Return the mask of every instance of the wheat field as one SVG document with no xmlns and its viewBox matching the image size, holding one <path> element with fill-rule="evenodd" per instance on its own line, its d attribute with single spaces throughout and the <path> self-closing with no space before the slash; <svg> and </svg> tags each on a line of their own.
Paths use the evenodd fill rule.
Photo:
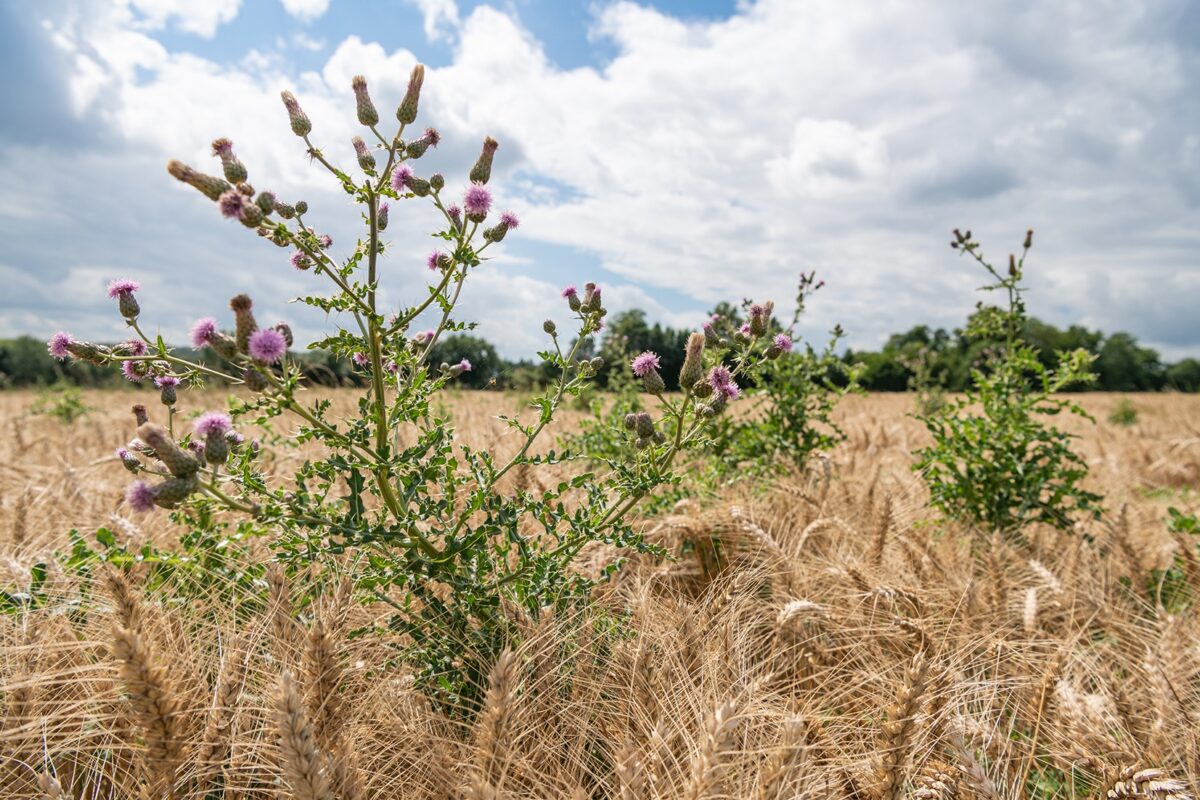
<svg viewBox="0 0 1200 800">
<path fill-rule="evenodd" d="M 182 533 L 161 512 L 138 518 L 120 504 L 127 475 L 111 452 L 133 435 L 132 392 L 92 393 L 93 412 L 71 425 L 27 413 L 33 394 L 0 392 L 0 587 L 12 596 L 28 590 L 35 565 L 44 564 L 44 604 L 0 616 L 0 797 L 355 800 L 370 798 L 974 798 L 1193 797 L 1200 789 L 1200 628 L 1195 604 L 1163 608 L 1153 580 L 1179 556 L 1191 596 L 1200 597 L 1196 544 L 1166 528 L 1167 506 L 1195 511 L 1200 480 L 1200 397 L 1174 395 L 1134 396 L 1139 422 L 1125 428 L 1106 421 L 1121 397 L 1097 394 L 1082 399 L 1098 422 L 1066 420 L 1091 468 L 1090 486 L 1106 495 L 1106 518 L 1069 534 L 1035 526 L 1025 542 L 1004 541 L 939 520 L 909 463 L 926 436 L 906 395 L 851 396 L 837 410 L 848 440 L 804 474 L 682 501 L 670 513 L 638 521 L 671 559 L 635 558 L 596 592 L 594 609 L 573 618 L 513 616 L 522 634 L 490 668 L 484 711 L 467 723 L 435 711 L 375 636 L 349 635 L 386 617 L 388 607 L 353 596 L 345 582 L 313 595 L 305 577 L 268 568 L 258 606 L 222 597 L 189 599 L 143 590 L 140 573 L 96 569 L 87 577 L 59 567 L 50 553 L 69 549 L 68 532 L 109 528 L 125 543 L 173 547 Z M 515 396 L 463 392 L 449 404 L 462 438 L 502 453 L 511 445 L 495 414 L 518 406 Z M 276 448 L 268 472 L 291 475 L 305 448 Z M 584 552 L 577 568 L 596 573 L 619 554 L 600 545 Z M 352 412 L 352 395 L 334 392 L 335 411 Z M 248 557 L 269 560 L 269 542 L 258 540 Z M 561 431 L 579 422 L 574 411 L 554 422 Z M 518 469 L 506 481 L 534 481 Z"/>
</svg>

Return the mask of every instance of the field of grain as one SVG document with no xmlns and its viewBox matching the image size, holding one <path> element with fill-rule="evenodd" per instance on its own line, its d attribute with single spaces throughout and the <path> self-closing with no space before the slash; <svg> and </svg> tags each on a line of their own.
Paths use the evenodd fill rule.
<svg viewBox="0 0 1200 800">
<path fill-rule="evenodd" d="M 906 395 L 850 397 L 837 410 L 849 439 L 806 474 L 681 503 L 669 514 L 641 521 L 649 538 L 677 556 L 669 560 L 634 559 L 596 594 L 595 618 L 517 618 L 525 633 L 492 668 L 484 712 L 466 724 L 434 712 L 402 670 L 387 669 L 377 636 L 349 637 L 387 611 L 340 590 L 293 609 L 305 578 L 269 573 L 268 611 L 249 615 L 236 603 L 192 601 L 142 591 L 136 570 L 128 579 L 100 569 L 88 580 L 55 565 L 73 527 L 86 537 L 103 525 L 125 540 L 170 548 L 182 533 L 161 512 L 135 517 L 120 502 L 128 476 L 111 453 L 133 435 L 132 392 L 90 393 L 92 413 L 70 425 L 27 413 L 33 394 L 0 392 L 0 588 L 13 595 L 27 590 L 35 564 L 46 564 L 44 606 L 0 617 L 0 796 L 7 798 L 600 798 L 961 798 L 1190 797 L 1200 791 L 1200 625 L 1194 604 L 1161 608 L 1153 581 L 1178 555 L 1193 596 L 1200 596 L 1196 542 L 1166 529 L 1167 507 L 1196 511 L 1200 478 L 1200 396 L 1133 396 L 1139 421 L 1125 428 L 1106 421 L 1121 397 L 1097 394 L 1083 398 L 1098 423 L 1064 419 L 1091 468 L 1090 487 L 1106 495 L 1106 518 L 1067 535 L 1046 527 L 1030 529 L 1028 543 L 1007 542 L 939 520 L 909 463 L 926 436 Z M 450 409 L 463 437 L 503 453 L 510 440 L 495 415 L 516 406 L 515 396 L 455 394 Z M 306 449 L 276 448 L 271 472 L 289 475 Z M 578 568 L 596 571 L 617 554 L 601 546 L 584 552 Z M 352 395 L 334 393 L 340 412 L 352 411 Z M 560 431 L 578 422 L 574 411 L 554 422 Z M 133 618 L 141 634 L 114 633 Z M 255 557 L 269 559 L 268 542 L 259 542 Z"/>
</svg>

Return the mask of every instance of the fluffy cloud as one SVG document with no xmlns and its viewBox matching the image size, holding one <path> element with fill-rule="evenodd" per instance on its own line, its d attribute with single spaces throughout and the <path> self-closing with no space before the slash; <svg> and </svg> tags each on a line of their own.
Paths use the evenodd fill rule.
<svg viewBox="0 0 1200 800">
<path fill-rule="evenodd" d="M 287 13 L 303 21 L 310 21 L 320 17 L 328 10 L 331 0 L 281 0 L 283 6 Z"/>
<path fill-rule="evenodd" d="M 959 9 L 932 2 L 866 7 L 832 1 L 761 0 L 723 21 L 685 21 L 625 1 L 602 6 L 591 34 L 616 50 L 601 68 L 559 69 L 514 17 L 484 5 L 461 17 L 453 1 L 419 0 L 430 39 L 455 31 L 452 59 L 427 73 L 421 121 L 441 129 L 444 145 L 417 165 L 421 171 L 442 170 L 459 187 L 485 132 L 499 137 L 497 200 L 521 213 L 524 223 L 501 260 L 483 269 L 464 306 L 508 355 L 528 355 L 563 283 L 589 278 L 578 269 L 598 264 L 618 297 L 678 324 L 695 323 L 704 307 L 722 299 L 769 295 L 786 306 L 798 272 L 816 268 L 828 282 L 805 330 L 816 335 L 841 321 L 856 346 L 874 346 L 888 332 L 920 321 L 955 326 L 972 305 L 977 276 L 945 246 L 950 227 L 972 227 L 998 259 L 1019 243 L 1026 226 L 1039 229 L 1030 265 L 1032 312 L 1054 321 L 1127 328 L 1174 356 L 1200 347 L 1200 331 L 1187 324 L 1187 309 L 1200 302 L 1200 245 L 1195 224 L 1200 197 L 1197 87 L 1197 20 L 1183 0 L 1147 4 L 985 3 Z M 293 88 L 314 122 L 315 138 L 337 163 L 352 166 L 350 76 L 364 73 L 386 120 L 417 57 L 361 37 L 345 38 L 317 71 L 297 72 L 279 59 L 250 57 L 222 64 L 163 47 L 144 20 L 209 30 L 198 16 L 185 23 L 167 0 L 131 0 L 141 15 L 94 6 L 52 19 L 46 29 L 62 54 L 75 116 L 96 122 L 80 148 L 105 151 L 82 160 L 73 175 L 122 182 L 121 192 L 147 219 L 106 220 L 113 206 L 72 209 L 80 234 L 58 246 L 53 272 L 64 285 L 101 281 L 100 272 L 205 272 L 218 278 L 196 282 L 195 291 L 220 303 L 224 282 L 282 297 L 298 292 L 277 251 L 216 220 L 202 201 L 169 184 L 156 165 L 171 156 L 207 166 L 207 143 L 217 134 L 233 138 L 254 179 L 289 197 L 305 196 L 338 242 L 353 242 L 355 219 L 286 129 L 277 92 Z M 421 291 L 424 211 L 407 207 L 392 211 L 391 300 Z M 53 154 L 34 145 L 0 149 L 0 174 L 8 187 L 29 187 Z M 0 193 L 0 208 L 31 209 L 39 198 L 13 188 Z M 557 281 L 530 259 L 535 251 L 572 267 Z M 42 319 L 70 313 L 51 287 Z M 136 232 L 138 247 L 119 265 L 116 243 Z M 40 210 L 16 238 L 49 226 Z M 63 187 L 50 185 L 44 202 L 62 205 Z M 30 240 L 14 250 L 44 260 Z M 155 217 L 165 207 L 179 215 L 169 223 Z M 0 263 L 5 276 L 22 265 Z M 5 313 L 7 327 L 26 325 Z"/>
</svg>

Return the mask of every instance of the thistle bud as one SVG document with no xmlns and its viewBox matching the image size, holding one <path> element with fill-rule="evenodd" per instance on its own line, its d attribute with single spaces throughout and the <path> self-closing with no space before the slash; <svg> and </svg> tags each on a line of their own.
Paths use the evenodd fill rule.
<svg viewBox="0 0 1200 800">
<path fill-rule="evenodd" d="M 653 421 L 648 412 L 639 412 L 635 415 L 635 428 L 639 436 L 649 438 L 653 436 L 655 432 Z"/>
<path fill-rule="evenodd" d="M 301 215 L 305 214 L 308 210 L 308 206 L 306 202 L 302 200 L 295 203 L 294 207 L 295 213 Z"/>
<path fill-rule="evenodd" d="M 66 350 L 74 357 L 97 365 L 101 365 L 105 363 L 107 358 L 110 354 L 109 348 L 89 342 L 83 341 L 71 340 L 66 346 Z"/>
<path fill-rule="evenodd" d="M 242 378 L 247 387 L 253 391 L 258 392 L 264 391 L 268 386 L 268 382 L 264 376 L 257 370 L 253 368 L 247 368 L 243 371 Z"/>
<path fill-rule="evenodd" d="M 665 434 L 661 431 L 656 431 L 653 436 L 653 441 L 657 444 L 662 444 L 666 442 L 666 438 Z"/>
<path fill-rule="evenodd" d="M 623 424 L 626 430 L 632 431 L 636 429 L 637 421 L 637 414 L 633 413 L 627 413 L 623 419 Z"/>
<path fill-rule="evenodd" d="M 368 127 L 372 127 L 379 123 L 379 115 L 369 96 L 365 77 L 358 75 L 352 78 L 352 86 L 356 99 L 356 110 L 359 123 Z"/>
<path fill-rule="evenodd" d="M 283 218 L 289 220 L 295 217 L 296 211 L 295 206 L 277 201 L 274 207 L 275 211 Z"/>
<path fill-rule="evenodd" d="M 191 186 L 199 191 L 211 200 L 216 201 L 224 193 L 232 187 L 227 181 L 199 172 L 177 160 L 171 160 L 167 167 L 169 173 L 178 180 Z"/>
<path fill-rule="evenodd" d="M 307 135 L 312 129 L 311 123 L 309 119 L 303 111 L 294 96 L 290 91 L 282 91 L 281 96 L 282 100 L 288 113 L 290 126 L 294 134 L 302 137 Z"/>
<path fill-rule="evenodd" d="M 255 228 L 263 222 L 264 216 L 262 211 L 259 206 L 253 203 L 246 203 L 242 208 L 238 216 L 239 221 L 245 226 L 249 228 Z"/>
<path fill-rule="evenodd" d="M 248 352 L 250 335 L 258 328 L 252 312 L 252 300 L 247 294 L 238 294 L 230 300 L 230 308 L 234 311 L 236 326 L 236 343 L 239 350 L 243 352 Z"/>
<path fill-rule="evenodd" d="M 498 147 L 498 142 L 491 137 L 487 137 L 484 141 L 481 153 L 469 174 L 469 181 L 486 184 L 490 178 L 494 153 Z"/>
<path fill-rule="evenodd" d="M 712 394 L 714 390 L 712 386 L 707 380 L 701 379 L 693 384 L 692 389 L 692 395 L 700 399 L 708 398 Z"/>
<path fill-rule="evenodd" d="M 172 509 L 198 489 L 198 481 L 193 477 L 177 477 L 164 481 L 153 488 L 153 503 L 161 508 Z"/>
<path fill-rule="evenodd" d="M 604 358 L 601 356 L 595 356 L 590 360 L 589 364 L 593 372 L 596 373 L 604 366 Z"/>
<path fill-rule="evenodd" d="M 599 305 L 600 288 L 594 283 L 588 282 L 585 286 L 585 290 L 582 298 L 581 307 L 583 311 L 590 311 Z"/>
<path fill-rule="evenodd" d="M 225 177 L 231 184 L 240 184 L 246 182 L 248 175 L 246 168 L 234 154 L 232 148 L 232 142 L 227 138 L 222 137 L 212 141 L 212 154 L 221 160 Z"/>
<path fill-rule="evenodd" d="M 483 236 L 486 241 L 491 241 L 498 242 L 503 240 L 509 229 L 519 228 L 519 220 L 515 214 L 511 212 L 504 212 L 501 216 L 498 224 L 490 228 L 484 230 Z"/>
<path fill-rule="evenodd" d="M 365 142 L 361 137 L 357 136 L 352 138 L 352 144 L 355 150 L 358 162 L 361 168 L 366 172 L 374 172 L 376 165 L 376 159 L 369 151 Z"/>
<path fill-rule="evenodd" d="M 655 395 L 661 395 L 666 389 L 665 384 L 659 372 L 654 368 L 642 375 L 643 387 L 649 393 Z"/>
<path fill-rule="evenodd" d="M 211 432 L 205 437 L 204 450 L 204 456 L 207 462 L 211 464 L 222 464 L 227 461 L 229 453 L 228 443 L 224 433 Z"/>
<path fill-rule="evenodd" d="M 177 402 L 177 388 L 179 384 L 179 379 L 172 375 L 166 375 L 157 378 L 155 382 L 160 390 L 160 399 L 163 405 L 172 406 Z"/>
<path fill-rule="evenodd" d="M 642 450 L 649 446 L 651 441 L 648 437 L 639 437 L 635 441 L 635 446 L 637 450 Z"/>
<path fill-rule="evenodd" d="M 1034 232 L 1032 229 L 1028 229 L 1023 244 L 1024 249 L 1028 249 L 1032 247 L 1032 241 Z"/>
<path fill-rule="evenodd" d="M 429 147 L 436 147 L 440 141 L 440 135 L 437 130 L 431 127 L 426 129 L 424 135 L 420 138 L 408 143 L 405 148 L 406 158 L 413 159 L 418 159 L 426 152 Z"/>
<path fill-rule="evenodd" d="M 294 340 L 293 332 L 288 324 L 284 322 L 280 322 L 273 326 L 275 330 L 279 332 L 283 337 L 287 347 L 292 347 Z"/>
<path fill-rule="evenodd" d="M 546 319 L 543 324 L 543 328 L 544 332 L 552 336 L 554 336 L 556 332 L 556 326 L 553 320 L 549 319 Z"/>
<path fill-rule="evenodd" d="M 132 473 L 137 473 L 142 467 L 141 461 L 131 452 L 125 448 L 118 448 L 116 453 L 125 468 Z"/>
<path fill-rule="evenodd" d="M 132 407 L 132 412 L 135 417 L 135 421 L 138 426 L 144 425 L 148 420 L 147 410 L 145 406 L 141 404 L 137 404 Z"/>
<path fill-rule="evenodd" d="M 424 65 L 418 63 L 413 68 L 406 93 L 396 112 L 396 116 L 399 122 L 406 125 L 414 122 L 417 116 L 420 94 L 424 77 Z"/>
<path fill-rule="evenodd" d="M 385 202 L 381 203 L 377 211 L 377 228 L 381 231 L 387 228 L 389 217 L 389 204 Z"/>
<path fill-rule="evenodd" d="M 1016 277 L 1018 273 L 1017 263 L 1014 255 L 1010 253 L 1009 260 L 1008 272 L 1011 277 Z"/>
<path fill-rule="evenodd" d="M 255 204 L 260 210 L 264 216 L 268 216 L 274 211 L 276 204 L 276 199 L 273 193 L 269 191 L 261 191 L 255 198 Z"/>
<path fill-rule="evenodd" d="M 435 173 L 430 176 L 429 181 L 431 188 L 435 191 L 440 191 L 444 188 L 445 184 L 444 176 L 440 173 Z"/>
<path fill-rule="evenodd" d="M 118 302 L 119 310 L 121 314 L 125 319 L 130 320 L 136 319 L 140 313 L 140 307 L 138 302 L 131 292 L 122 292 L 119 297 Z"/>
<path fill-rule="evenodd" d="M 721 347 L 721 338 L 711 323 L 707 322 L 703 324 L 703 332 L 707 345 L 714 347 Z"/>
<path fill-rule="evenodd" d="M 685 349 L 685 358 L 679 376 L 680 387 L 690 387 L 703 377 L 703 354 L 706 340 L 704 333 L 694 332 L 689 335 Z"/>
<path fill-rule="evenodd" d="M 431 186 L 427 180 L 414 176 L 406 180 L 406 186 L 412 193 L 418 197 L 425 197 L 430 194 Z"/>
<path fill-rule="evenodd" d="M 750 334 L 755 337 L 760 337 L 766 334 L 769 327 L 769 323 L 773 309 L 773 302 L 769 301 L 761 305 L 755 304 L 751 306 L 749 310 L 750 322 Z"/>
<path fill-rule="evenodd" d="M 563 296 L 568 300 L 568 304 L 571 310 L 577 312 L 582 309 L 582 303 L 574 286 L 568 286 L 563 291 Z"/>
<path fill-rule="evenodd" d="M 207 342 L 219 356 L 227 360 L 232 360 L 238 355 L 238 349 L 236 341 L 222 332 L 214 331 Z"/>
<path fill-rule="evenodd" d="M 200 469 L 200 463 L 191 455 L 178 446 L 168 435 L 165 429 L 153 423 L 146 423 L 139 427 L 137 433 L 138 437 L 153 449 L 157 457 L 176 478 L 190 478 Z"/>
</svg>

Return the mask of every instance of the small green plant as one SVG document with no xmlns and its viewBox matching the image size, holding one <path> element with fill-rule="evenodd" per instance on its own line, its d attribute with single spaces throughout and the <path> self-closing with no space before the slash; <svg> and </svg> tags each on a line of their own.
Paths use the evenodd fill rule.
<svg viewBox="0 0 1200 800">
<path fill-rule="evenodd" d="M 898 360 L 910 373 L 908 380 L 908 389 L 915 394 L 918 415 L 925 416 L 935 414 L 946 406 L 945 375 L 935 370 L 936 354 L 927 347 L 921 346 L 913 353 L 900 356 Z"/>
<path fill-rule="evenodd" d="M 1108 421 L 1112 424 L 1122 426 L 1130 426 L 1136 424 L 1138 417 L 1138 411 L 1131 401 L 1127 398 L 1122 398 L 1118 404 L 1108 417 Z"/>
<path fill-rule="evenodd" d="M 848 365 L 834 353 L 845 332 L 836 325 L 826 346 L 818 351 L 806 342 L 801 349 L 792 337 L 810 297 L 825 284 L 816 281 L 815 273 L 801 274 L 796 297 L 796 310 L 786 331 L 772 318 L 772 305 L 743 304 L 747 322 L 735 315 L 718 316 L 705 328 L 714 341 L 742 341 L 765 335 L 771 342 L 767 357 L 749 374 L 748 401 L 740 413 L 717 420 L 710 441 L 711 466 L 722 483 L 735 478 L 756 477 L 777 473 L 783 469 L 804 469 L 813 454 L 828 451 L 845 438 L 832 415 L 840 398 L 857 389 L 857 367 Z"/>
<path fill-rule="evenodd" d="M 1003 273 L 986 260 L 970 233 L 956 232 L 952 246 L 984 268 L 993 281 L 981 290 L 1003 294 L 1004 307 L 979 305 L 967 328 L 968 336 L 989 342 L 983 364 L 972 370 L 971 386 L 961 398 L 932 413 L 918 415 L 934 439 L 933 444 L 918 451 L 914 468 L 922 474 L 930 490 L 933 505 L 949 516 L 972 523 L 982 529 L 1019 537 L 1022 526 L 1040 521 L 1068 531 L 1077 517 L 1100 517 L 1102 497 L 1081 486 L 1088 473 L 1087 463 L 1069 447 L 1073 436 L 1049 424 L 1044 418 L 1066 412 L 1092 419 L 1079 405 L 1056 395 L 1065 388 L 1095 379 L 1089 369 L 1093 357 L 1082 349 L 1060 355 L 1057 369 L 1046 368 L 1038 358 L 1038 350 L 1022 339 L 1027 315 L 1020 284 L 1027 254 L 1032 245 L 1032 230 L 1027 233 L 1020 258 L 1011 255 Z"/>
<path fill-rule="evenodd" d="M 30 409 L 30 414 L 50 416 L 56 419 L 65 425 L 72 424 L 78 419 L 88 414 L 91 409 L 84 403 L 81 390 L 77 387 L 64 383 L 58 383 L 41 392 Z"/>
</svg>

